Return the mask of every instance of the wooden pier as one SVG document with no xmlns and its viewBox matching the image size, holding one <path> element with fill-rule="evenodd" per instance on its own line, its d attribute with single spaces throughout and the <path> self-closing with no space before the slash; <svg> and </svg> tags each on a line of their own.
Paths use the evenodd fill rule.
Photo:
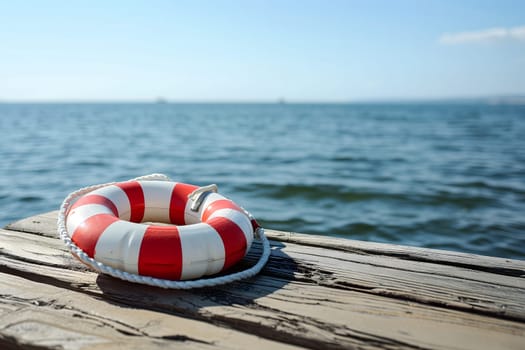
<svg viewBox="0 0 525 350">
<path fill-rule="evenodd" d="M 248 280 L 218 287 L 185 291 L 167 290 L 130 283 L 92 272 L 71 256 L 56 233 L 56 211 L 14 222 L 0 231 L 0 349 L 217 349 L 279 349 L 283 348 L 344 349 L 525 349 L 525 261 L 482 256 L 452 252 L 266 230 L 271 240 L 272 252 L 269 262 L 260 275 Z M 261 247 L 256 244 L 238 268 L 244 268 L 255 262 Z"/>
</svg>

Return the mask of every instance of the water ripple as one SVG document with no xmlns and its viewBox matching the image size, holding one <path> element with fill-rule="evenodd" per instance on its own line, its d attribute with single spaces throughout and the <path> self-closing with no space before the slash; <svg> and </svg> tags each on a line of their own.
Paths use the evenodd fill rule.
<svg viewBox="0 0 525 350">
<path fill-rule="evenodd" d="M 57 208 L 68 193 L 86 185 L 127 179 L 148 173 L 163 172 L 180 181 L 203 185 L 217 182 L 222 192 L 248 209 L 268 228 L 462 251 L 525 259 L 525 141 L 525 106 L 493 106 L 478 104 L 369 104 L 351 105 L 163 104 L 109 104 L 58 104 L 32 105 L 0 104 L 0 128 L 3 132 L 0 141 L 0 227 L 13 220 Z"/>
</svg>

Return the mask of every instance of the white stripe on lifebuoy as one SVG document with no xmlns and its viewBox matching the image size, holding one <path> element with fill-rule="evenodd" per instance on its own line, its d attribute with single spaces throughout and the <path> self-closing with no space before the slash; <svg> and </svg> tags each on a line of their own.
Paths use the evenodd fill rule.
<svg viewBox="0 0 525 350">
<path fill-rule="evenodd" d="M 144 195 L 145 208 L 143 221 L 154 221 L 161 222 L 169 218 L 169 205 L 173 189 L 176 184 L 174 183 L 170 183 L 166 184 L 162 182 L 151 181 L 149 182 L 146 181 L 141 183 Z"/>
<path fill-rule="evenodd" d="M 191 224 L 193 225 L 179 226 L 179 231 L 183 255 L 181 279 L 190 279 L 197 278 L 204 275 L 208 275 L 217 273 L 221 271 L 223 267 L 225 259 L 225 252 L 221 238 L 213 228 L 204 223 Z"/>
<path fill-rule="evenodd" d="M 110 266 L 133 273 L 138 274 L 138 261 L 140 248 L 147 226 L 129 222 L 127 221 L 119 220 L 108 226 L 100 236 L 95 247 L 95 259 L 100 261 Z"/>
<path fill-rule="evenodd" d="M 193 199 L 187 197 L 199 187 L 187 184 L 164 181 L 128 181 L 104 187 L 86 194 L 77 200 L 66 215 L 67 232 L 75 243 L 79 247 L 89 256 L 111 267 L 136 274 L 167 279 L 191 279 L 217 273 L 230 267 L 244 257 L 252 243 L 254 231 L 253 223 L 245 212 L 233 202 L 218 193 L 207 193 L 197 212 L 192 210 Z M 140 224 L 145 221 L 163 222 L 171 225 L 164 226 Z"/>
</svg>

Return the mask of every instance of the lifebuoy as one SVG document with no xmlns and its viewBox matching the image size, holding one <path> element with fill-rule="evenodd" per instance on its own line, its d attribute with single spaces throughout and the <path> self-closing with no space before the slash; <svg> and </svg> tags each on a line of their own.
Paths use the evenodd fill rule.
<svg viewBox="0 0 525 350">
<path fill-rule="evenodd" d="M 198 186 L 168 181 L 143 181 L 137 180 L 117 183 L 97 189 L 78 198 L 65 214 L 65 225 L 67 234 L 76 245 L 90 257 L 104 264 L 120 270 L 139 275 L 171 280 L 186 280 L 214 274 L 227 269 L 242 259 L 250 248 L 257 225 L 246 212 L 232 201 L 213 191 L 200 191 Z M 166 223 L 171 225 L 147 224 L 147 222 L 155 222 Z"/>
</svg>

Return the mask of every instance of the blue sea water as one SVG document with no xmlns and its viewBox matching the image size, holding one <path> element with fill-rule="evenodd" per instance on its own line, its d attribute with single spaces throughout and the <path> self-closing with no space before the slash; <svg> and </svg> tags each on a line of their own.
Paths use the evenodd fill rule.
<svg viewBox="0 0 525 350">
<path fill-rule="evenodd" d="M 86 185 L 127 179 L 154 172 L 166 173 L 175 180 L 201 185 L 217 183 L 221 192 L 252 212 L 266 228 L 452 250 L 512 258 L 525 259 L 525 106 L 475 103 L 431 104 L 350 104 L 346 105 L 298 104 L 145 104 L 0 104 L 0 226 L 27 216 L 56 209 L 68 193 Z"/>
</svg>

